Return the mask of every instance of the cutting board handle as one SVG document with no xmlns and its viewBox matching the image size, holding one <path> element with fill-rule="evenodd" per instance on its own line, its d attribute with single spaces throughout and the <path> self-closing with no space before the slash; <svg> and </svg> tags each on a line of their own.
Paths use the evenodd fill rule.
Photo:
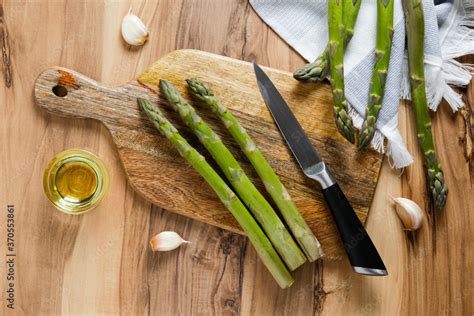
<svg viewBox="0 0 474 316">
<path fill-rule="evenodd" d="M 112 90 L 102 86 L 97 82 L 83 75 L 71 70 L 64 68 L 57 67 L 44 70 L 37 79 L 35 85 L 35 97 L 38 105 L 48 111 L 57 114 L 64 116 L 79 118 L 94 118 L 102 121 L 107 115 L 113 114 L 110 103 L 104 102 L 113 91 Z"/>
<path fill-rule="evenodd" d="M 92 79 L 70 69 L 58 67 L 54 67 L 46 70 L 40 74 L 35 83 L 35 96 L 37 104 L 49 112 L 63 116 L 77 118 L 91 118 L 101 121 L 108 127 L 119 124 L 132 127 L 136 127 L 137 124 L 143 124 L 137 102 L 137 97 L 146 97 L 156 102 L 158 97 L 154 98 L 149 96 L 149 91 L 135 82 L 123 87 L 109 88 L 104 86 Z"/>
</svg>

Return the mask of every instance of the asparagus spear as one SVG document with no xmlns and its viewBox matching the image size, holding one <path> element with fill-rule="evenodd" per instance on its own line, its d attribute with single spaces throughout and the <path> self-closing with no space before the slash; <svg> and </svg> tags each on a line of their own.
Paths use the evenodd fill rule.
<svg viewBox="0 0 474 316">
<path fill-rule="evenodd" d="M 348 113 L 347 104 L 344 93 L 344 80 L 343 59 L 344 51 L 345 27 L 343 23 L 343 4 L 345 0 L 328 0 L 329 47 L 329 60 L 332 90 L 333 90 L 334 108 L 333 108 L 337 126 L 339 131 L 349 142 L 354 143 L 354 129 L 352 120 Z"/>
<path fill-rule="evenodd" d="M 354 29 L 358 14 L 361 4 L 361 0 L 343 0 L 343 22 L 345 26 L 345 30 L 344 45 L 346 46 L 352 38 L 354 33 Z"/>
<path fill-rule="evenodd" d="M 314 62 L 308 63 L 294 72 L 293 76 L 295 79 L 300 81 L 317 82 L 323 81 L 328 72 L 328 56 L 329 44 L 321 54 Z M 345 45 L 347 45 L 352 37 L 354 31 L 354 27 L 361 4 L 361 0 L 343 0 L 344 2 L 343 8 L 344 12 L 343 17 L 346 28 L 345 33 Z"/>
<path fill-rule="evenodd" d="M 177 90 L 168 82 L 164 80 L 160 80 L 160 89 L 174 110 L 178 112 L 180 116 L 188 127 L 192 130 L 216 161 L 244 203 L 248 206 L 250 210 L 262 227 L 265 232 L 288 267 L 292 271 L 304 263 L 306 259 L 294 240 L 280 219 L 271 206 L 256 188 L 247 176 L 237 161 L 220 139 L 218 135 L 204 122 L 191 105 L 184 101 Z"/>
<path fill-rule="evenodd" d="M 307 224 L 299 212 L 286 189 L 283 185 L 262 153 L 257 147 L 253 140 L 228 109 L 224 107 L 210 89 L 203 83 L 195 79 L 186 79 L 190 93 L 198 99 L 206 103 L 222 121 L 253 166 L 262 180 L 267 190 L 275 202 L 290 229 L 306 256 L 310 261 L 314 261 L 321 257 L 323 254 L 320 244 Z"/>
<path fill-rule="evenodd" d="M 441 167 L 436 157 L 431 124 L 427 103 L 425 87 L 424 70 L 424 21 L 422 4 L 421 0 L 402 0 L 406 21 L 407 39 L 408 61 L 409 66 L 412 104 L 414 109 L 418 139 L 421 150 L 424 156 L 424 163 L 426 170 L 432 196 L 437 207 L 442 208 L 445 206 L 448 190 Z"/>
<path fill-rule="evenodd" d="M 381 106 L 384 93 L 384 88 L 389 64 L 392 41 L 393 29 L 393 14 L 394 0 L 377 0 L 377 24 L 376 47 L 376 59 L 372 78 L 368 104 L 366 108 L 366 117 L 359 134 L 358 146 L 361 150 L 369 145 L 375 133 L 377 116 Z"/>
<path fill-rule="evenodd" d="M 292 277 L 270 242 L 254 219 L 240 200 L 215 171 L 206 161 L 204 157 L 197 152 L 179 133 L 171 123 L 166 119 L 158 108 L 153 106 L 148 100 L 139 98 L 138 103 L 141 108 L 159 131 L 176 147 L 179 152 L 188 162 L 206 181 L 216 193 L 222 202 L 234 216 L 247 235 L 265 265 L 281 288 L 288 288 L 294 281 Z"/>
</svg>

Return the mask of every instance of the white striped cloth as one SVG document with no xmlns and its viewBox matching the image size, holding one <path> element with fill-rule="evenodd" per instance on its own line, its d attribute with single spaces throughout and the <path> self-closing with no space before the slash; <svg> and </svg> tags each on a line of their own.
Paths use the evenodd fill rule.
<svg viewBox="0 0 474 316">
<path fill-rule="evenodd" d="M 474 53 L 474 30 L 469 28 L 474 26 L 474 0 L 437 1 L 435 5 L 432 0 L 423 0 L 425 27 L 425 74 L 429 107 L 435 111 L 443 97 L 455 112 L 463 105 L 461 96 L 448 85 L 463 86 L 468 84 L 471 78 L 472 65 L 463 65 L 453 59 L 457 57 Z M 394 168 L 401 168 L 414 162 L 397 128 L 400 98 L 410 98 L 410 93 L 405 45 L 405 26 L 401 0 L 395 0 L 394 9 L 394 31 L 390 62 L 382 105 L 377 123 L 377 130 L 371 144 L 377 151 L 388 154 Z M 308 61 L 313 61 L 324 49 L 328 41 L 327 12 L 327 0 L 250 0 L 251 5 L 261 18 L 290 45 Z M 362 0 L 361 6 L 355 27 L 354 35 L 345 52 L 344 60 L 345 94 L 350 106 L 350 113 L 357 128 L 362 125 L 368 98 L 375 54 L 376 20 L 376 0 Z"/>
</svg>

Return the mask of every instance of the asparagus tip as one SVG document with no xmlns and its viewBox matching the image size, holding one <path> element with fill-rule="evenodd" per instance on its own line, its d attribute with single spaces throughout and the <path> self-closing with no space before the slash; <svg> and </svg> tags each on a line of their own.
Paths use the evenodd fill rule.
<svg viewBox="0 0 474 316">
<path fill-rule="evenodd" d="M 163 92 L 163 89 L 165 89 L 169 87 L 169 82 L 163 79 L 160 79 L 159 82 L 159 87 Z"/>
<path fill-rule="evenodd" d="M 369 145 L 374 135 L 374 129 L 368 126 L 364 123 L 364 124 L 360 130 L 359 134 L 358 143 L 358 150 L 362 150 L 366 149 Z"/>
<path fill-rule="evenodd" d="M 191 78 L 190 79 L 186 79 L 188 89 L 192 95 L 202 100 L 206 97 L 210 97 L 214 95 L 211 89 L 208 88 L 206 84 L 197 79 Z"/>
<path fill-rule="evenodd" d="M 141 108 L 145 111 L 149 108 L 149 104 L 150 105 L 148 100 L 144 98 L 139 97 L 138 99 L 137 97 L 137 102 L 140 107 Z"/>
<path fill-rule="evenodd" d="M 327 58 L 324 52 L 320 57 L 313 62 L 307 64 L 296 70 L 293 74 L 293 78 L 299 81 L 314 82 L 318 82 L 322 81 L 326 77 L 328 70 L 328 65 Z"/>
<path fill-rule="evenodd" d="M 341 128 L 338 128 L 342 136 L 348 141 L 353 144 L 355 143 L 354 130 L 353 126 L 351 125 L 345 125 Z"/>
<path fill-rule="evenodd" d="M 430 185 L 430 187 L 434 201 L 435 205 L 438 209 L 442 209 L 445 206 L 448 193 L 448 188 L 444 180 L 444 177 L 441 170 L 436 174 L 433 173 L 435 172 L 430 172 L 430 170 L 428 170 L 428 174 Z"/>
</svg>

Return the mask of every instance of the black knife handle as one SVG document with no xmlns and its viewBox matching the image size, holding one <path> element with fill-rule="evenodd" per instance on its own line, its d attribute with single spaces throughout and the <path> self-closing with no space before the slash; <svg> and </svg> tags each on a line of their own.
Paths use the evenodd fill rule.
<svg viewBox="0 0 474 316">
<path fill-rule="evenodd" d="M 337 183 L 335 183 L 330 186 L 323 189 L 325 199 L 329 207 L 335 222 L 351 264 L 355 272 L 370 275 L 387 275 L 385 266 L 377 250 L 355 212 Z"/>
</svg>

